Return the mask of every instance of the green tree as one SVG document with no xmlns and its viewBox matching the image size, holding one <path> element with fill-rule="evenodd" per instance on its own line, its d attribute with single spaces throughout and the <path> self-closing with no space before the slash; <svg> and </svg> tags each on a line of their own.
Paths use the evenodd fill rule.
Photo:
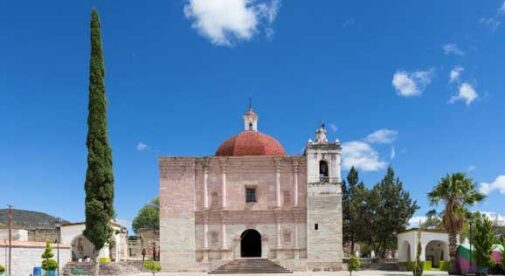
<svg viewBox="0 0 505 276">
<path fill-rule="evenodd" d="M 384 258 L 388 250 L 394 250 L 397 246 L 397 239 L 396 234 L 405 230 L 411 217 L 414 215 L 415 211 L 419 208 L 416 202 L 411 199 L 409 193 L 403 189 L 403 183 L 395 174 L 394 169 L 390 166 L 381 182 L 374 186 L 370 193 L 367 210 L 371 213 L 367 215 L 368 223 L 371 233 L 368 235 L 369 239 L 369 243 L 379 257 Z"/>
<path fill-rule="evenodd" d="M 154 276 L 156 273 L 161 271 L 161 267 L 159 263 L 160 262 L 151 261 L 148 261 L 144 262 L 144 268 L 150 271 L 153 275 Z"/>
<path fill-rule="evenodd" d="M 101 40 L 100 21 L 97 10 L 93 9 L 91 17 L 91 51 L 89 83 L 89 98 L 88 131 L 86 144 L 88 149 L 87 167 L 85 187 L 86 196 L 85 201 L 86 217 L 84 235 L 94 246 L 94 252 L 93 257 L 95 264 L 94 275 L 98 275 L 98 252 L 110 238 L 112 230 L 109 224 L 115 214 L 113 205 L 114 195 L 114 181 L 112 163 L 112 152 L 109 144 L 107 122 L 107 106 L 104 79 L 105 74 L 102 44 Z"/>
<path fill-rule="evenodd" d="M 138 233 L 139 230 L 145 228 L 153 230 L 159 230 L 159 213 L 160 207 L 159 198 L 155 198 L 150 202 L 140 209 L 137 215 L 134 219 L 132 223 L 132 227 L 135 233 Z"/>
<path fill-rule="evenodd" d="M 423 270 L 424 268 L 423 263 L 421 260 L 422 249 L 421 238 L 422 232 L 422 228 L 421 226 L 418 230 L 417 237 L 417 243 L 416 258 L 413 269 L 413 276 L 422 276 L 423 274 Z"/>
<path fill-rule="evenodd" d="M 459 243 L 464 243 L 468 238 L 470 241 L 470 228 L 469 223 L 470 221 L 475 222 L 480 219 L 481 219 L 483 215 L 479 212 L 474 212 L 468 211 L 465 216 L 465 220 L 463 226 L 463 227 L 459 234 Z M 472 237 L 472 241 L 475 236 L 475 231 L 474 230 Z"/>
<path fill-rule="evenodd" d="M 457 243 L 457 235 L 462 231 L 468 211 L 468 207 L 482 200 L 486 197 L 479 192 L 474 181 L 463 173 L 454 173 L 441 178 L 438 183 L 428 195 L 431 204 L 436 206 L 442 203 L 445 204 L 444 210 L 442 212 L 442 222 L 445 230 L 449 235 L 449 253 L 451 261 L 451 265 L 450 274 L 457 273 L 456 257 Z"/>
<path fill-rule="evenodd" d="M 0 274 L 4 273 L 5 271 L 5 267 L 4 266 L 0 264 Z"/>
<path fill-rule="evenodd" d="M 495 235 L 492 223 L 487 217 L 482 216 L 475 221 L 476 227 L 475 235 L 473 235 L 472 243 L 475 249 L 475 259 L 477 266 L 482 267 L 490 267 L 493 263 L 492 257 L 491 257 L 493 245 L 495 241 Z M 479 275 L 487 275 L 487 272 L 480 272 Z"/>
<path fill-rule="evenodd" d="M 361 267 L 361 263 L 358 257 L 352 256 L 349 260 L 349 262 L 347 267 L 350 274 L 348 275 L 352 276 L 352 272 L 355 271 L 356 271 Z"/>
<path fill-rule="evenodd" d="M 430 210 L 426 215 L 427 219 L 421 225 L 422 228 L 425 229 L 433 229 L 437 230 L 439 229 L 443 229 L 442 219 L 441 219 L 439 214 L 435 211 L 437 210 Z"/>
<path fill-rule="evenodd" d="M 361 180 L 360 182 L 358 172 L 353 166 L 349 172 L 346 179 L 343 183 L 343 223 L 344 243 L 350 244 L 351 250 L 351 254 L 354 255 L 356 243 L 363 240 L 365 235 L 365 231 L 369 222 L 366 216 L 366 204 L 369 190 L 365 186 Z"/>
<path fill-rule="evenodd" d="M 58 266 L 57 262 L 53 259 L 54 255 L 54 254 L 52 251 L 52 247 L 50 242 L 48 241 L 46 241 L 46 247 L 42 255 L 43 260 L 42 263 L 42 269 L 43 269 L 47 271 L 53 271 L 58 268 Z"/>
</svg>

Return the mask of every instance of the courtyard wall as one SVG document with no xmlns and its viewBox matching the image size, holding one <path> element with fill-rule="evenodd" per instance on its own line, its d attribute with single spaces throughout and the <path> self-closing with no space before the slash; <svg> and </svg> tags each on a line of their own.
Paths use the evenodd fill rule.
<svg viewBox="0 0 505 276">
<path fill-rule="evenodd" d="M 17 241 L 12 241 L 12 276 L 19 276 L 32 275 L 34 267 L 40 267 L 42 262 L 42 255 L 45 249 L 46 244 L 43 242 Z M 71 262 L 71 249 L 69 245 L 61 244 L 59 245 L 60 263 L 60 269 L 62 269 L 66 263 Z M 0 240 L 0 263 L 5 266 L 7 271 L 8 266 L 8 240 Z M 57 244 L 52 244 L 55 261 L 57 258 Z"/>
</svg>

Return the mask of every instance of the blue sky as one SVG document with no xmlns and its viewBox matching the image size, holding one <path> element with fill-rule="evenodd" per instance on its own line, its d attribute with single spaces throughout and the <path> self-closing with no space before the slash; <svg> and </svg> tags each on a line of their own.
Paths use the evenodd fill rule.
<svg viewBox="0 0 505 276">
<path fill-rule="evenodd" d="M 422 215 L 429 209 L 426 194 L 438 180 L 448 172 L 465 171 L 488 192 L 488 199 L 474 208 L 505 214 L 505 128 L 505 78 L 505 11 L 502 0 L 476 1 L 331 1 L 266 0 L 76 1 L 19 1 L 0 2 L 0 205 L 12 204 L 17 208 L 39 210 L 73 221 L 83 220 L 84 181 L 87 151 L 85 146 L 88 84 L 89 40 L 89 19 L 92 6 L 98 7 L 101 16 L 106 65 L 106 81 L 109 100 L 109 125 L 116 181 L 116 208 L 120 219 L 131 220 L 141 206 L 158 194 L 157 155 L 212 155 L 222 141 L 241 130 L 241 119 L 250 96 L 260 117 L 259 129 L 277 138 L 289 154 L 299 154 L 320 121 L 327 122 L 331 139 L 340 139 L 345 145 L 344 165 L 357 164 L 368 187 L 379 181 L 388 165 L 392 165 L 421 207 L 417 215 Z"/>
</svg>

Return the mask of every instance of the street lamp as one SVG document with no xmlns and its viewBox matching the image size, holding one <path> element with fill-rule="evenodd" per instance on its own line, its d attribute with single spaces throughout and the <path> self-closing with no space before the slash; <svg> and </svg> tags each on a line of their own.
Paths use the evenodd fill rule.
<svg viewBox="0 0 505 276">
<path fill-rule="evenodd" d="M 58 263 L 57 271 L 57 275 L 59 276 L 60 274 L 60 246 L 61 234 L 61 230 L 62 222 L 60 218 L 57 218 L 55 222 L 55 226 L 57 231 L 57 265 Z"/>
</svg>

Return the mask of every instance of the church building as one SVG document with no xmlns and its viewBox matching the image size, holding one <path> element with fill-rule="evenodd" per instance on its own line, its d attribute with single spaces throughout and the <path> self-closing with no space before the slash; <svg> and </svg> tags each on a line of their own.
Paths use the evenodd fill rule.
<svg viewBox="0 0 505 276">
<path fill-rule="evenodd" d="M 243 131 L 223 142 L 217 149 L 214 156 L 196 157 L 159 157 L 160 192 L 160 255 L 162 268 L 166 271 L 212 271 L 220 266 L 238 259 L 259 258 L 270 260 L 290 270 L 312 270 L 329 271 L 341 269 L 343 255 L 342 235 L 341 170 L 340 164 L 341 146 L 338 140 L 332 142 L 328 141 L 324 125 L 317 129 L 315 140 L 308 140 L 303 155 L 286 155 L 284 148 L 275 138 L 258 131 L 258 116 L 250 107 L 243 117 Z"/>
</svg>

